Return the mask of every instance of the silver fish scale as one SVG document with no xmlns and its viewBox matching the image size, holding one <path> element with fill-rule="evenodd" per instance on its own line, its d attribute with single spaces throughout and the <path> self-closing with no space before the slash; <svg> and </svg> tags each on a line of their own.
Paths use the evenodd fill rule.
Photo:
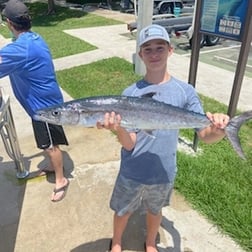
<svg viewBox="0 0 252 252">
<path fill-rule="evenodd" d="M 80 114 L 87 113 L 90 115 L 94 116 L 94 113 L 103 112 L 105 113 L 114 111 L 116 114 L 120 114 L 122 118 L 121 126 L 128 127 L 144 129 L 169 129 L 192 128 L 199 128 L 204 127 L 210 124 L 209 120 L 204 115 L 192 112 L 157 101 L 151 98 L 147 98 L 116 96 L 111 96 L 109 97 L 101 97 L 89 98 L 81 100 L 79 108 Z"/>
</svg>

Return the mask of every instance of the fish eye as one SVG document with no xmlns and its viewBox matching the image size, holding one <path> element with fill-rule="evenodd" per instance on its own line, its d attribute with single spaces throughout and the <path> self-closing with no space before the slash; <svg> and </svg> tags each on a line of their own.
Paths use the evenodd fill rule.
<svg viewBox="0 0 252 252">
<path fill-rule="evenodd" d="M 52 115 L 55 116 L 59 116 L 60 115 L 60 111 L 52 111 Z"/>
</svg>

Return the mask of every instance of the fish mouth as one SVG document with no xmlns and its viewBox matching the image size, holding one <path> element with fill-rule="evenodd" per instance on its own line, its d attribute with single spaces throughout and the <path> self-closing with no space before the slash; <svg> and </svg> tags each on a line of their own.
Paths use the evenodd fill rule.
<svg viewBox="0 0 252 252">
<path fill-rule="evenodd" d="M 42 113 L 36 112 L 36 113 L 33 117 L 33 119 L 37 120 L 41 120 L 42 117 L 43 119 Z"/>
<path fill-rule="evenodd" d="M 55 120 L 51 119 L 46 116 L 45 115 L 44 113 L 37 111 L 35 115 L 34 114 L 33 119 L 37 121 L 41 121 L 53 124 L 57 124 L 57 122 Z"/>
</svg>

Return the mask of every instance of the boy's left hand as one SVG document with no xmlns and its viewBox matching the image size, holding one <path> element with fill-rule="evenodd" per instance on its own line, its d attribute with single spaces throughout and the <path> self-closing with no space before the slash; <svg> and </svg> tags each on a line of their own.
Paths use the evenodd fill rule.
<svg viewBox="0 0 252 252">
<path fill-rule="evenodd" d="M 207 112 L 206 115 L 208 118 L 216 128 L 221 129 L 223 129 L 228 125 L 230 118 L 228 115 L 220 113 L 215 113 L 213 114 L 209 112 Z"/>
</svg>

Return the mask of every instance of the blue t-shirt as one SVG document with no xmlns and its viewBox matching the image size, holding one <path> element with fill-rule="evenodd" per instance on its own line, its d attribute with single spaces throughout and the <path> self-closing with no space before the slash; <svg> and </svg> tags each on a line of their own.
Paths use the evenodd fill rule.
<svg viewBox="0 0 252 252">
<path fill-rule="evenodd" d="M 120 174 L 129 179 L 131 179 L 140 183 L 149 185 L 154 184 L 173 183 L 175 178 L 177 169 L 176 163 L 177 141 L 178 143 L 179 130 L 154 130 L 151 134 L 143 131 L 138 131 L 136 145 L 132 151 L 128 151 L 122 147 L 121 156 Z M 203 109 L 199 98 L 193 86 L 172 77 L 170 80 L 165 83 L 156 85 L 157 84 L 150 84 L 143 80 L 140 81 L 128 87 L 123 93 L 123 95 L 132 96 L 142 96 L 149 93 L 155 93 L 153 99 L 182 108 L 199 113 L 203 113 Z"/>
<path fill-rule="evenodd" d="M 29 115 L 33 117 L 36 110 L 63 102 L 63 97 L 56 79 L 52 58 L 49 49 L 47 45 L 40 35 L 30 31 L 31 32 L 25 32 L 20 34 L 16 41 L 9 44 L 0 50 L 0 78 L 9 75 L 9 76 L 13 91 L 17 99 Z"/>
</svg>

